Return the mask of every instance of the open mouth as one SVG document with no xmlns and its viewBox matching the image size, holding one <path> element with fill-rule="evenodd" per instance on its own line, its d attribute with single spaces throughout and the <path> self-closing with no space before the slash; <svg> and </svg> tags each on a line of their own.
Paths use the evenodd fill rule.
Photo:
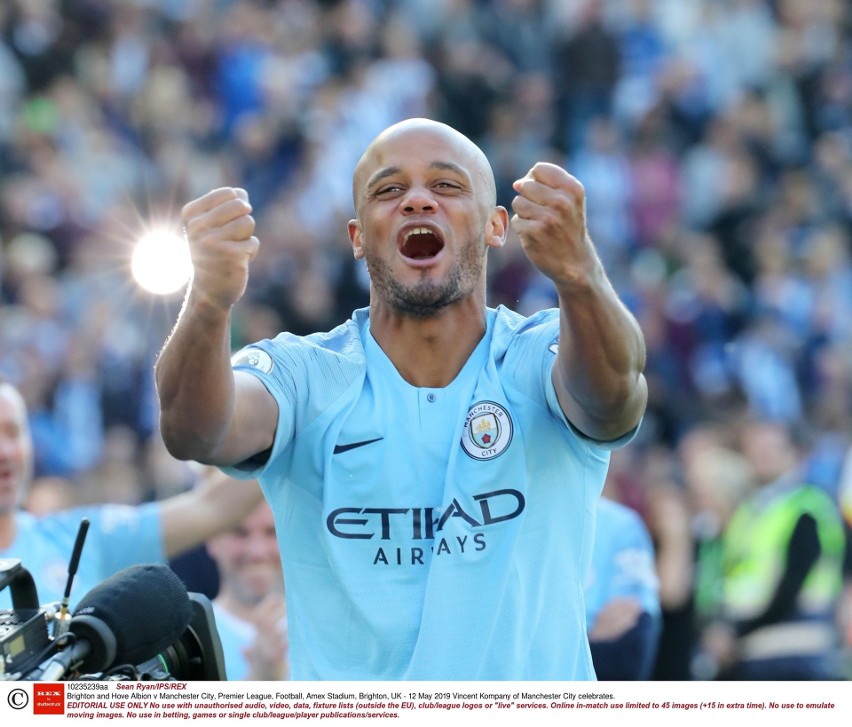
<svg viewBox="0 0 852 727">
<path fill-rule="evenodd" d="M 417 227 L 409 229 L 405 232 L 400 247 L 400 252 L 403 256 L 412 260 L 427 260 L 435 257 L 443 249 L 444 245 L 443 241 L 439 235 L 432 229 L 425 227 Z"/>
</svg>

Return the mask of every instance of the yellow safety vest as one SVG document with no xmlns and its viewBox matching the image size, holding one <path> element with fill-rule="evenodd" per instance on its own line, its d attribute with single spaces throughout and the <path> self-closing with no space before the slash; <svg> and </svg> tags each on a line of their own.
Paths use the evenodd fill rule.
<svg viewBox="0 0 852 727">
<path fill-rule="evenodd" d="M 803 617 L 833 613 L 842 585 L 842 574 L 845 537 L 838 507 L 825 492 L 814 486 L 804 484 L 770 493 L 762 492 L 742 504 L 734 514 L 723 536 L 723 598 L 725 614 L 736 621 L 755 617 L 768 606 L 786 566 L 787 548 L 795 526 L 802 514 L 808 513 L 815 519 L 822 552 L 806 578 L 797 601 L 797 612 Z"/>
</svg>

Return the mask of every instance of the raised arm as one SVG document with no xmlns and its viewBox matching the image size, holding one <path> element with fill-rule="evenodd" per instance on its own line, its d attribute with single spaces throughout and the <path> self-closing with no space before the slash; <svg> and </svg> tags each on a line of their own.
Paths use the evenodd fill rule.
<svg viewBox="0 0 852 727">
<path fill-rule="evenodd" d="M 617 438 L 631 430 L 640 420 L 647 402 L 647 386 L 642 372 L 645 364 L 645 345 L 638 323 L 618 297 L 609 280 L 587 231 L 585 215 L 585 192 L 580 182 L 561 167 L 548 163 L 537 163 L 525 177 L 513 184 L 518 196 L 514 199 L 512 225 L 520 239 L 528 259 L 555 284 L 560 306 L 560 344 L 553 370 L 553 380 L 560 404 L 567 418 L 588 437 L 604 441 Z"/>
<path fill-rule="evenodd" d="M 256 480 L 240 481 L 234 479 L 215 468 L 210 467 L 196 487 L 184 493 L 162 500 L 159 506 L 164 549 L 166 557 L 170 558 L 203 543 L 215 535 L 237 528 L 263 500 L 261 488 Z"/>
<path fill-rule="evenodd" d="M 228 465 L 237 463 L 269 448 L 273 441 L 277 417 L 277 405 L 263 385 L 252 375 L 234 373 L 231 368 L 230 332 L 232 307 L 244 294 L 248 281 L 250 263 L 258 251 L 259 242 L 254 235 L 254 221 L 245 190 L 220 187 L 183 207 L 182 218 L 193 262 L 193 276 L 176 325 L 158 357 L 155 374 L 160 407 L 160 426 L 165 444 L 173 456 L 211 464 Z"/>
</svg>

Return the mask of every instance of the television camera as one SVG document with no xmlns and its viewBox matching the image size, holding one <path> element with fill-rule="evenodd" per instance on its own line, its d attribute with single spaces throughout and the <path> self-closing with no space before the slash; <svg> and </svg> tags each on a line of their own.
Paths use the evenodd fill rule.
<svg viewBox="0 0 852 727">
<path fill-rule="evenodd" d="M 0 590 L 10 587 L 13 609 L 0 611 L 0 681 L 16 680 L 29 681 L 92 680 L 222 681 L 226 679 L 223 653 L 210 600 L 202 594 L 190 593 L 171 568 L 160 564 L 142 564 L 125 568 L 94 587 L 81 600 L 72 614 L 67 614 L 67 599 L 75 567 L 69 570 L 69 584 L 62 602 L 39 606 L 35 580 L 18 558 L 0 559 Z"/>
</svg>

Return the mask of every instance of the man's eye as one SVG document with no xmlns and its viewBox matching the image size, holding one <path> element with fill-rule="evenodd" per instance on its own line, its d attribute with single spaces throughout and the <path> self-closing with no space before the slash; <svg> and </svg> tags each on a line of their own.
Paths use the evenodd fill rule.
<svg viewBox="0 0 852 727">
<path fill-rule="evenodd" d="M 376 195 L 381 195 L 389 193 L 393 193 L 402 190 L 402 186 L 394 184 L 395 185 L 388 185 L 381 188 L 377 190 Z"/>
</svg>

